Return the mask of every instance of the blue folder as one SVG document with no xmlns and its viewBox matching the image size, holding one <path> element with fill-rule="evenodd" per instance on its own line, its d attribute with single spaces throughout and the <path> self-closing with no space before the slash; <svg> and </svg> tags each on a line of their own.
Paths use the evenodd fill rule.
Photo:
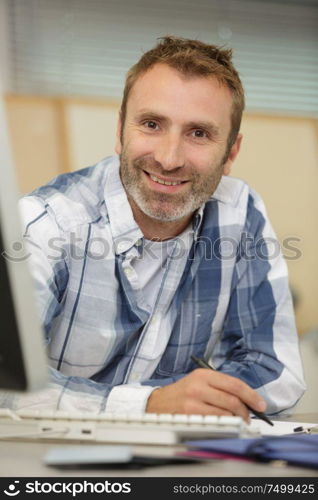
<svg viewBox="0 0 318 500">
<path fill-rule="evenodd" d="M 251 458 L 262 461 L 283 460 L 290 464 L 307 467 L 318 468 L 318 435 L 290 435 L 286 436 L 242 439 L 221 439 L 205 440 L 189 441 L 185 444 L 191 449 L 206 451 Z"/>
</svg>

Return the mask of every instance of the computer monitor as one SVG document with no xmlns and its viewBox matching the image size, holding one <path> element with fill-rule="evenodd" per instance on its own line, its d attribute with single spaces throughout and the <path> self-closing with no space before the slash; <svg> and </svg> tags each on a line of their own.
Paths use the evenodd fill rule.
<svg viewBox="0 0 318 500">
<path fill-rule="evenodd" d="M 21 229 L 17 206 L 18 197 L 12 160 L 10 152 L 3 99 L 0 94 L 0 236 L 0 375 L 0 391 L 16 391 L 27 392 L 43 388 L 47 380 L 47 365 L 44 347 L 44 339 L 36 309 L 35 296 L 27 258 L 22 258 L 18 251 L 22 246 Z"/>
</svg>

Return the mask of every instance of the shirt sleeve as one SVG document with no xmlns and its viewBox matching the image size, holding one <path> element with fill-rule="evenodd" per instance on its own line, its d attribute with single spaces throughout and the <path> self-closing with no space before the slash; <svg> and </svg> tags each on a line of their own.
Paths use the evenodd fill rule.
<svg viewBox="0 0 318 500">
<path fill-rule="evenodd" d="M 26 256 L 29 260 L 30 268 L 34 280 L 40 318 L 44 329 L 46 344 L 50 344 L 50 332 L 52 321 L 62 310 L 63 296 L 68 284 L 68 272 L 67 253 L 62 252 L 60 246 L 58 253 L 55 243 L 63 241 L 63 235 L 53 216 L 51 216 L 49 207 L 44 205 L 41 199 L 33 196 L 21 198 L 19 208 L 22 216 L 26 246 Z M 115 386 L 109 384 L 96 382 L 83 377 L 67 376 L 55 369 L 50 367 L 50 381 L 48 387 L 40 391 L 18 395 L 4 393 L 0 394 L 0 406 L 10 407 L 14 410 L 25 409 L 38 409 L 91 412 L 99 413 L 104 412 L 145 412 L 148 397 L 155 387 L 145 386 L 138 383 L 134 384 Z"/>
<path fill-rule="evenodd" d="M 145 386 L 138 384 L 133 384 L 121 385 L 113 387 L 108 384 L 95 382 L 90 379 L 80 377 L 66 376 L 53 368 L 49 368 L 50 372 L 50 382 L 47 388 L 40 391 L 25 394 L 17 396 L 10 394 L 4 393 L 0 395 L 0 406 L 10 408 L 15 411 L 23 409 L 38 410 L 58 410 L 70 412 L 74 411 L 100 413 L 139 413 L 145 411 L 147 402 L 151 392 L 157 387 Z"/>
<path fill-rule="evenodd" d="M 220 371 L 239 378 L 258 391 L 267 402 L 267 413 L 274 414 L 295 406 L 305 389 L 292 301 L 288 283 L 288 275 L 286 263 L 282 255 L 279 243 L 267 217 L 264 205 L 261 199 L 250 194 L 246 223 L 241 236 L 241 241 L 232 283 L 232 291 L 216 362 Z"/>
</svg>

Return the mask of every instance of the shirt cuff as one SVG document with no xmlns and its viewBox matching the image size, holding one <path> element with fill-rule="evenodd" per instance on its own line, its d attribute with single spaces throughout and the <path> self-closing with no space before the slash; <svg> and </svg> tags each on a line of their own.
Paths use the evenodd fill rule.
<svg viewBox="0 0 318 500">
<path fill-rule="evenodd" d="M 106 408 L 106 412 L 119 413 L 136 413 L 145 412 L 148 399 L 153 390 L 158 388 L 152 386 L 132 385 L 122 385 L 114 387 L 110 392 L 107 399 Z"/>
</svg>

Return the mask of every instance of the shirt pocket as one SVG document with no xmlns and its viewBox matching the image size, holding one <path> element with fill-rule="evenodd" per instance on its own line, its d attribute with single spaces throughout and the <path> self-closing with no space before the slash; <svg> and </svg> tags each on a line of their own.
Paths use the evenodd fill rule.
<svg viewBox="0 0 318 500">
<path fill-rule="evenodd" d="M 203 357 L 207 343 L 208 338 L 203 341 L 190 344 L 175 345 L 171 343 L 168 344 L 165 352 L 155 372 L 155 377 L 159 378 L 162 377 L 173 377 L 173 375 L 187 374 L 188 373 L 197 367 L 191 358 L 192 354 L 198 357 Z"/>
<path fill-rule="evenodd" d="M 183 302 L 179 313 L 174 324 L 170 338 L 165 351 L 157 367 L 156 373 L 161 376 L 172 376 L 176 374 L 188 373 L 196 367 L 191 358 L 192 354 L 198 357 L 203 357 L 208 343 L 213 333 L 212 328 L 213 321 L 216 313 L 218 302 L 218 297 L 205 297 L 198 298 L 191 295 Z"/>
</svg>

